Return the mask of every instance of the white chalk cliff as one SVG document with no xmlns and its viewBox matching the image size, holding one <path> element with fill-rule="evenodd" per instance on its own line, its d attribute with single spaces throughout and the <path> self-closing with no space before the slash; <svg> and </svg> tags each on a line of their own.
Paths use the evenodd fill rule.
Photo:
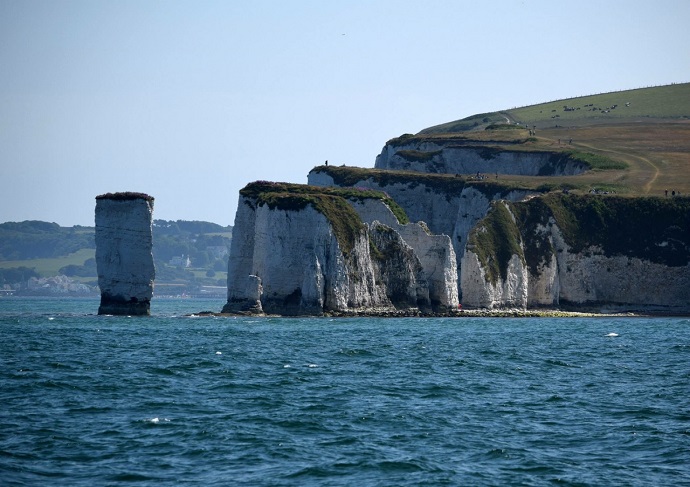
<svg viewBox="0 0 690 487">
<path fill-rule="evenodd" d="M 406 179 L 391 181 L 382 176 L 378 171 L 362 172 L 362 176 L 355 181 L 351 181 L 346 185 L 337 181 L 334 175 L 347 171 L 347 168 L 326 168 L 322 166 L 311 171 L 308 176 L 309 185 L 329 187 L 342 187 L 353 186 L 385 192 L 399 205 L 404 209 L 411 221 L 422 222 L 429 229 L 429 233 L 445 239 L 452 245 L 457 266 L 457 275 L 460 275 L 467 238 L 471 230 L 488 212 L 491 202 L 498 200 L 519 201 L 532 193 L 522 190 L 508 190 L 502 187 L 479 183 L 475 185 L 466 185 L 462 179 L 452 180 L 446 188 L 442 184 L 448 177 L 440 176 L 429 179 L 417 178 L 408 175 Z M 462 292 L 462 285 L 455 290 L 454 294 L 459 296 Z M 362 219 L 369 222 L 372 218 L 362 214 Z"/>
<path fill-rule="evenodd" d="M 512 150 L 508 147 L 497 149 L 487 145 L 478 145 L 460 144 L 451 140 L 446 142 L 430 139 L 426 140 L 413 138 L 412 143 L 398 140 L 387 143 L 375 160 L 375 169 L 407 170 L 429 173 L 462 174 L 472 174 L 481 173 L 490 175 L 499 174 L 509 174 L 533 176 L 542 175 L 571 175 L 583 173 L 587 168 L 582 162 L 574 160 L 562 152 Z"/>
<path fill-rule="evenodd" d="M 648 234 L 639 234 L 639 242 L 612 229 L 613 222 L 604 220 L 595 234 L 618 233 L 607 237 L 624 241 L 628 245 L 617 245 L 615 249 L 603 243 L 589 243 L 576 250 L 552 215 L 535 225 L 519 221 L 514 222 L 524 237 L 519 239 L 519 251 L 511 255 L 507 263 L 502 263 L 501 275 L 491 278 L 488 262 L 482 262 L 473 244 L 469 246 L 462 259 L 461 285 L 463 289 L 463 302 L 466 306 L 489 308 L 518 307 L 526 308 L 545 307 L 565 307 L 580 309 L 649 311 L 674 313 L 690 311 L 690 247 L 679 226 L 664 223 L 653 229 L 647 218 L 662 219 L 671 215 L 670 223 L 687 218 L 687 211 L 653 203 L 641 208 L 639 218 L 623 224 L 636 227 L 642 222 L 641 231 L 648 230 Z M 612 207 L 614 213 L 616 204 L 633 204 L 629 201 L 622 201 L 611 198 L 602 202 Z M 472 232 L 487 232 L 482 221 Z M 488 260 L 499 260 L 497 253 L 490 253 Z M 660 208 L 657 217 L 649 209 Z M 531 252 L 533 261 L 530 265 L 526 256 Z M 643 205 L 646 200 L 638 200 L 638 204 Z"/>
<path fill-rule="evenodd" d="M 457 290 L 458 275 L 457 270 L 456 255 L 450 237 L 442 234 L 438 235 L 432 234 L 427 225 L 423 222 L 400 224 L 389 208 L 381 200 L 370 199 L 351 203 L 363 222 L 371 224 L 383 224 L 389 227 L 399 235 L 404 244 L 412 248 L 416 257 L 422 267 L 422 275 L 428 286 L 428 298 L 434 306 L 445 308 L 456 309 L 459 302 Z"/>
<path fill-rule="evenodd" d="M 101 300 L 98 313 L 120 315 L 144 315 L 150 313 L 150 303 L 153 293 L 155 270 L 152 253 L 152 229 L 153 197 L 139 193 L 113 193 L 96 197 L 95 222 L 96 260 Z"/>
<path fill-rule="evenodd" d="M 512 142 L 490 141 L 491 135 L 475 141 L 459 136 L 405 136 L 389 141 L 377 158 L 374 169 L 325 165 L 314 168 L 308 175 L 308 186 L 341 191 L 373 191 L 386 194 L 393 204 L 390 208 L 379 199 L 348 197 L 362 227 L 345 249 L 342 240 L 343 219 L 309 206 L 305 208 L 281 208 L 250 198 L 240 199 L 232 248 L 229 267 L 227 312 L 247 311 L 286 314 L 315 314 L 321 311 L 357 312 L 375 309 L 423 308 L 454 309 L 460 300 L 466 307 L 571 307 L 578 308 L 690 310 L 690 242 L 687 198 L 662 202 L 643 198 L 626 199 L 552 192 L 546 183 L 535 190 L 502 182 L 501 174 L 536 176 L 581 174 L 589 168 L 582 156 L 568 151 L 546 151 L 529 148 L 530 139 Z M 413 223 L 401 224 L 389 209 L 399 206 Z"/>
<path fill-rule="evenodd" d="M 508 188 L 493 180 L 474 181 L 445 175 L 403 173 L 387 170 L 319 166 L 310 172 L 308 182 L 313 185 L 368 188 L 385 192 L 404 209 L 412 221 L 423 221 L 432 233 L 450 236 L 458 266 L 458 295 L 465 307 L 554 307 L 677 310 L 690 309 L 690 256 L 687 200 L 621 199 L 610 196 L 570 196 L 563 194 L 540 196 L 536 193 Z M 512 218 L 513 234 L 522 235 L 512 254 L 500 258 L 486 249 L 498 244 L 468 245 L 472 235 L 484 228 L 483 220 L 493 207 L 517 208 L 526 205 L 539 215 L 538 203 L 550 199 L 555 206 L 564 205 L 561 212 L 573 205 L 582 207 L 580 213 L 574 212 L 571 221 L 558 225 L 552 216 L 534 224 Z M 572 232 L 581 226 L 580 233 L 592 235 L 593 243 L 575 248 L 564 234 L 562 224 Z M 610 221 L 600 227 L 593 226 L 603 215 L 609 215 Z M 629 234 L 632 228 L 638 229 L 632 234 L 621 238 L 623 243 L 615 241 L 621 233 Z M 596 243 L 598 237 L 612 242 L 604 246 Z M 660 252 L 673 256 L 666 258 L 652 257 Z M 491 265 L 479 257 L 488 253 Z M 400 230 L 407 242 L 414 241 Z M 362 213 L 364 220 L 371 219 Z"/>
<path fill-rule="evenodd" d="M 445 309 L 457 306 L 457 277 L 455 258 L 449 239 L 422 238 L 411 228 L 405 230 L 384 203 L 369 203 L 332 196 L 350 208 L 348 215 L 350 230 L 346 236 L 315 204 L 284 205 L 265 202 L 254 194 L 244 193 L 240 197 L 233 230 L 233 237 L 228 266 L 228 300 L 222 311 L 228 313 L 260 313 L 286 315 L 321 315 L 325 313 L 385 313 L 429 307 Z M 307 191 L 304 186 L 292 185 L 291 190 Z M 407 234 L 411 244 L 406 241 L 402 234 Z M 366 219 L 360 218 L 355 209 Z"/>
</svg>

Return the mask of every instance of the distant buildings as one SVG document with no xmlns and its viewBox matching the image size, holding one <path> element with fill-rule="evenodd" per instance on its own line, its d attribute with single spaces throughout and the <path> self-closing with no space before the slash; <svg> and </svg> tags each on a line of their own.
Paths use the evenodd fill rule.
<svg viewBox="0 0 690 487">
<path fill-rule="evenodd" d="M 177 267 L 188 268 L 191 266 L 191 261 L 188 255 L 186 256 L 183 254 L 179 256 L 175 256 L 167 263 L 171 266 Z"/>
<path fill-rule="evenodd" d="M 95 293 L 95 288 L 89 286 L 81 283 L 62 275 L 57 276 L 37 278 L 33 277 L 28 280 L 26 288 L 30 294 L 46 294 L 71 295 L 75 294 L 80 295 L 85 295 Z"/>
<path fill-rule="evenodd" d="M 187 268 L 191 267 L 192 263 L 191 259 L 189 255 L 181 254 L 183 255 L 175 256 L 168 261 L 168 265 L 173 266 L 171 267 Z M 227 246 L 223 245 L 218 246 L 210 246 L 206 247 L 206 252 L 214 259 L 222 259 L 228 255 L 229 253 Z"/>
</svg>

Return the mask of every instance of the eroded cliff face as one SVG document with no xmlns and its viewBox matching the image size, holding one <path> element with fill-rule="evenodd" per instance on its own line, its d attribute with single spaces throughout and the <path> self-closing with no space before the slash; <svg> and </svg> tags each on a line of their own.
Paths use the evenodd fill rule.
<svg viewBox="0 0 690 487">
<path fill-rule="evenodd" d="M 430 305 L 428 285 L 422 265 L 413 248 L 409 246 L 397 232 L 387 225 L 375 221 L 368 227 L 371 240 L 371 248 L 374 253 L 376 281 L 380 290 L 396 308 L 428 308 Z"/>
<path fill-rule="evenodd" d="M 389 305 L 380 297 L 374 284 L 374 271 L 368 254 L 369 247 L 365 232 L 357 238 L 349 255 L 344 255 L 326 217 L 310 206 L 296 211 L 272 208 L 241 197 L 233 231 L 233 241 L 229 258 L 228 279 L 228 300 L 223 312 L 262 311 L 269 314 L 292 315 L 320 315 L 329 310 L 357 310 Z"/>
<path fill-rule="evenodd" d="M 474 252 L 468 249 L 463 256 L 462 263 L 461 284 L 463 288 L 463 303 L 469 307 L 489 308 L 512 307 L 526 308 L 528 301 L 528 278 L 526 269 L 522 260 L 519 255 L 511 256 L 506 269 L 505 277 L 498 277 L 494 283 L 487 276 L 487 272 Z"/>
<path fill-rule="evenodd" d="M 438 272 L 453 275 L 447 279 L 451 288 L 456 286 L 457 276 L 454 259 L 446 255 L 432 266 L 427 255 L 424 266 L 415 249 L 392 227 L 373 219 L 367 223 L 363 222 L 355 210 L 355 206 L 371 217 L 378 216 L 389 223 L 401 226 L 385 203 L 367 204 L 366 199 L 337 196 L 331 191 L 324 196 L 317 187 L 312 191 L 303 186 L 291 185 L 281 194 L 267 185 L 263 193 L 250 185 L 241 193 L 234 227 L 228 267 L 228 300 L 222 311 L 228 313 L 261 313 L 285 315 L 320 315 L 326 313 L 382 313 L 431 306 L 457 306 L 457 298 L 453 302 L 451 290 L 441 290 L 435 274 L 430 287 L 428 273 L 438 268 Z M 430 241 L 424 248 L 443 247 Z M 451 244 L 447 240 L 445 250 L 452 252 Z M 337 205 L 338 217 L 332 213 Z"/>
<path fill-rule="evenodd" d="M 153 197 L 139 193 L 113 193 L 96 197 L 95 224 L 96 260 L 101 299 L 98 314 L 127 315 L 148 315 L 150 311 L 150 303 L 153 293 L 155 270 L 152 253 L 152 229 Z"/>
<path fill-rule="evenodd" d="M 450 174 L 508 174 L 534 176 L 559 175 L 573 175 L 583 173 L 587 168 L 582 162 L 571 159 L 567 153 L 529 150 L 512 150 L 508 148 L 497 149 L 486 145 L 461 145 L 454 141 L 444 142 L 429 140 L 419 140 L 415 138 L 412 143 L 396 142 L 386 144 L 376 159 L 374 168 Z"/>
<path fill-rule="evenodd" d="M 457 275 L 460 275 L 462 264 L 460 257 L 464 255 L 468 235 L 480 219 L 485 217 L 493 200 L 520 201 L 532 192 L 510 189 L 490 181 L 466 184 L 463 179 L 432 175 L 425 178 L 412 175 L 391 179 L 390 175 L 377 171 L 368 171 L 357 168 L 335 168 L 318 167 L 309 173 L 308 180 L 310 185 L 330 187 L 360 187 L 384 192 L 405 210 L 411 221 L 422 222 L 429 229 L 429 233 L 447 240 L 452 246 L 457 268 Z M 455 294 L 459 296 L 465 291 L 461 287 L 456 287 Z M 371 217 L 362 214 L 364 221 L 370 221 Z"/>
<path fill-rule="evenodd" d="M 421 266 L 421 279 L 427 284 L 427 297 L 424 301 L 425 305 L 431 304 L 434 308 L 447 309 L 456 309 L 459 303 L 458 294 L 458 280 L 456 256 L 450 237 L 446 235 L 434 235 L 424 222 L 401 224 L 386 205 L 377 199 L 351 202 L 363 222 L 372 225 L 385 226 L 390 228 L 398 235 L 405 245 L 413 249 L 415 257 Z"/>
<path fill-rule="evenodd" d="M 463 257 L 461 280 L 465 305 L 480 307 L 553 307 L 592 308 L 610 310 L 645 310 L 675 312 L 688 312 L 690 306 L 690 200 L 678 198 L 674 201 L 657 198 L 624 199 L 620 198 L 550 196 L 542 200 L 503 206 L 512 214 L 512 219 L 494 217 L 497 212 L 505 211 L 496 205 L 471 234 L 471 243 Z M 504 242 L 513 238 L 512 245 Z"/>
<path fill-rule="evenodd" d="M 308 173 L 309 187 L 321 187 L 325 193 L 348 191 L 348 205 L 355 210 L 367 238 L 356 237 L 346 250 L 338 237 L 331 253 L 339 263 L 343 256 L 356 259 L 367 284 L 353 294 L 349 291 L 315 300 L 312 309 L 355 310 L 369 307 L 430 306 L 440 309 L 454 309 L 460 300 L 467 307 L 569 307 L 581 308 L 690 310 L 690 204 L 688 199 L 625 198 L 549 193 L 519 189 L 490 176 L 491 172 L 519 174 L 576 174 L 586 167 L 567 153 L 536 153 L 525 156 L 530 151 L 479 147 L 440 145 L 425 140 L 410 148 L 399 142 L 387 145 L 377 162 L 378 169 L 320 166 Z M 255 279 L 249 287 L 243 283 L 237 287 L 252 290 L 229 295 L 229 302 L 249 300 L 249 308 L 258 309 L 269 299 L 259 298 L 264 277 L 245 268 L 244 275 Z M 357 191 L 385 192 L 396 209 L 399 205 L 413 223 L 401 224 L 381 200 L 356 197 Z M 348 219 L 329 214 L 324 220 L 336 237 Z M 309 274 L 324 272 L 322 258 L 302 257 L 299 261 L 312 262 Z M 476 170 L 489 177 L 464 177 L 453 173 Z M 322 290 L 323 282 L 330 278 L 322 277 L 312 287 Z M 405 159 L 405 166 L 396 166 L 395 158 Z M 340 298 L 349 292 L 357 299 Z M 361 297 L 371 292 L 369 303 Z M 250 246 L 254 249 L 256 237 L 252 236 Z M 349 247 L 362 249 L 353 254 Z M 343 289 L 353 289 L 347 282 Z"/>
</svg>

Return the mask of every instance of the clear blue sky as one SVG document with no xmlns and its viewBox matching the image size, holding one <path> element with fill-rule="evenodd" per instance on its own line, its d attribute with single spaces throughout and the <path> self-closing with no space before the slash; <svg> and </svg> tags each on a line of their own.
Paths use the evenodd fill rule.
<svg viewBox="0 0 690 487">
<path fill-rule="evenodd" d="M 210 221 L 233 225 L 239 190 L 253 180 L 306 183 L 308 170 L 324 162 L 370 167 L 385 142 L 394 136 L 474 114 L 598 92 L 690 81 L 690 0 L 598 0 L 390 1 L 258 0 L 252 1 L 0 0 L 0 222 L 32 219 L 93 226 L 95 196 L 110 191 L 141 191 L 156 197 L 154 218 Z"/>
</svg>

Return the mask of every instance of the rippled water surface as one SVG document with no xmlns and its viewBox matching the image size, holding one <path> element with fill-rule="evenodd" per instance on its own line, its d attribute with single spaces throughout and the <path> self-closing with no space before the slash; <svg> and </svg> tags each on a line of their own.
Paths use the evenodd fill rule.
<svg viewBox="0 0 690 487">
<path fill-rule="evenodd" d="M 153 300 L 153 316 L 140 318 L 95 316 L 98 301 L 0 298 L 0 485 L 10 485 L 534 485 L 690 485 L 690 320 L 683 318 L 510 319 L 470 318 L 440 319 L 265 319 L 188 317 L 187 312 L 221 309 L 221 301 Z"/>
</svg>

